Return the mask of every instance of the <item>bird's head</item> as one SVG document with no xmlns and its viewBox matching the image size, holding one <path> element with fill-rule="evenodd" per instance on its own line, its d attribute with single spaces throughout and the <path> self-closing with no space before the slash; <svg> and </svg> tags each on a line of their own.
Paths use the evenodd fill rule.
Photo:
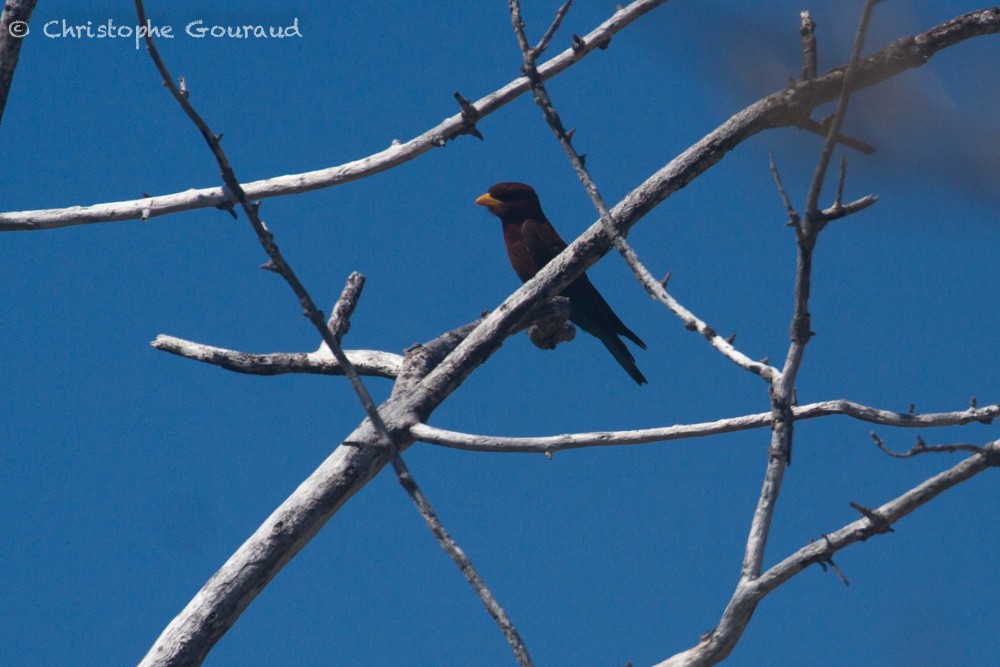
<svg viewBox="0 0 1000 667">
<path fill-rule="evenodd" d="M 482 195 L 476 199 L 476 204 L 487 207 L 492 213 L 503 220 L 508 218 L 522 220 L 528 218 L 544 218 L 538 197 L 533 188 L 526 184 L 517 182 L 502 182 L 492 186 L 487 193 Z"/>
</svg>

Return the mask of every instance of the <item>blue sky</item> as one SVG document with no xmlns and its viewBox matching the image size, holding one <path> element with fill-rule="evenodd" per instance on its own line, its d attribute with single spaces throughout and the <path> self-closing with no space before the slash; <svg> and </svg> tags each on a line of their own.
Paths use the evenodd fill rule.
<svg viewBox="0 0 1000 667">
<path fill-rule="evenodd" d="M 258 266 L 266 260 L 245 222 L 211 209 L 153 219 L 1 236 L 0 338 L 6 357 L 0 406 L 5 566 L 0 588 L 0 646 L 9 665 L 132 665 L 213 572 L 362 419 L 360 406 L 343 378 L 241 376 L 158 352 L 147 344 L 160 333 L 250 352 L 313 350 L 318 343 L 285 284 Z M 446 524 L 512 616 L 538 665 L 646 665 L 682 650 L 715 625 L 736 581 L 765 463 L 768 431 L 699 440 L 533 456 L 465 453 L 417 444 L 405 457 Z M 827 228 L 817 248 L 812 307 L 814 331 L 797 388 L 800 403 L 843 397 L 890 410 L 950 411 L 999 401 L 996 284 L 1000 62 L 997 38 L 980 38 L 939 54 L 928 65 L 854 98 L 846 129 L 879 148 L 873 156 L 850 155 L 847 197 L 879 194 L 877 206 Z M 193 102 L 218 133 L 243 181 L 338 165 L 422 133 L 457 111 L 453 91 L 475 100 L 512 80 L 521 65 L 504 3 L 247 3 L 148 2 L 148 16 L 179 36 L 159 45 L 170 69 L 188 80 Z M 369 279 L 345 346 L 399 352 L 492 309 L 519 285 L 502 248 L 499 223 L 472 202 L 495 181 L 533 183 L 552 222 L 570 240 L 597 216 L 532 100 L 525 95 L 479 123 L 485 141 L 466 137 L 374 178 L 308 194 L 266 200 L 261 211 L 285 253 L 322 307 L 329 308 L 351 270 Z M 502 637 L 392 477 L 383 474 L 352 499 L 258 598 L 212 652 L 206 664 L 512 665 Z M 1000 662 L 994 565 L 996 477 L 987 472 L 902 521 L 893 533 L 852 547 L 835 558 L 852 585 L 811 567 L 761 604 L 729 665 L 980 665 Z M 40 29 L 47 21 L 133 23 L 131 4 L 41 1 L 33 18 L 2 124 L 3 211 L 101 203 L 218 185 L 218 170 L 196 131 L 164 90 L 147 55 L 129 40 L 47 38 Z M 670 2 L 552 82 L 549 91 L 607 200 L 616 201 L 682 150 L 755 99 L 780 88 L 799 70 L 798 4 L 781 0 L 755 11 L 720 2 Z M 620 258 L 610 254 L 589 274 L 616 311 L 650 346 L 635 356 L 650 385 L 638 388 L 590 336 L 545 353 L 517 335 L 433 414 L 432 425 L 478 434 L 539 435 L 689 423 L 767 410 L 766 385 L 727 361 L 645 296 Z M 799 207 L 821 144 L 816 136 L 788 128 L 754 137 L 643 220 L 629 238 L 654 273 L 673 272 L 672 293 L 753 357 L 784 358 L 790 314 L 795 242 L 767 167 L 771 150 Z M 857 518 L 848 502 L 877 506 L 957 461 L 953 456 L 892 461 L 872 447 L 868 425 L 837 416 L 800 424 L 765 564 Z M 979 7 L 951 0 L 877 7 L 868 50 Z M 818 23 L 821 72 L 845 62 L 862 3 L 820 1 L 809 7 Z M 273 41 L 195 40 L 180 33 L 196 19 L 220 24 L 300 24 L 301 38 Z M 559 50 L 614 12 L 614 3 L 579 1 L 553 44 Z M 919 433 L 930 443 L 996 439 L 995 425 Z M 540 36 L 559 2 L 526 2 L 529 35 Z M 914 431 L 877 430 L 897 450 L 912 445 Z M 373 394 L 387 397 L 391 383 L 371 378 Z"/>
</svg>

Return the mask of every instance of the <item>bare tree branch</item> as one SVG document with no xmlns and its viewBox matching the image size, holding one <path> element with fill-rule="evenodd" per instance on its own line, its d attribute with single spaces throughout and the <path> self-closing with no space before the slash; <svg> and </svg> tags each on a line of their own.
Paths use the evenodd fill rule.
<svg viewBox="0 0 1000 667">
<path fill-rule="evenodd" d="M 867 0 L 863 9 L 850 60 L 842 82 L 842 90 L 835 113 L 828 129 L 828 135 L 821 152 L 820 158 L 808 190 L 805 209 L 806 223 L 819 209 L 818 201 L 832 155 L 837 142 L 837 137 L 844 122 L 855 80 L 858 76 L 858 68 L 874 5 L 882 0 Z"/>
<path fill-rule="evenodd" d="M 150 343 L 153 348 L 196 361 L 218 366 L 234 372 L 255 375 L 276 375 L 290 373 L 301 373 L 327 375 L 345 375 L 344 369 L 333 356 L 324 341 L 314 353 L 295 352 L 251 353 L 212 346 L 162 334 Z M 402 355 L 376 350 L 344 350 L 352 365 L 363 375 L 398 378 L 404 359 Z M 569 316 L 568 299 L 555 298 L 534 309 L 526 322 L 514 329 L 514 333 L 537 326 L 550 327 L 564 324 Z M 422 345 L 432 351 L 435 364 L 442 359 L 482 321 L 477 320 L 441 334 L 433 340 Z M 345 294 L 354 286 L 349 282 Z"/>
<path fill-rule="evenodd" d="M 829 135 L 829 119 L 820 122 L 807 117 L 801 119 L 795 123 L 796 127 L 825 138 Z M 866 155 L 874 154 L 875 147 L 857 138 L 838 133 L 835 138 L 836 142 Z"/>
<path fill-rule="evenodd" d="M 803 547 L 766 571 L 753 581 L 741 582 L 717 628 L 705 635 L 697 645 L 660 663 L 655 667 L 674 667 L 716 664 L 729 655 L 745 628 L 755 608 L 764 597 L 810 565 L 829 561 L 835 553 L 851 545 L 885 531 L 893 524 L 941 494 L 991 467 L 1000 464 L 1000 444 L 996 440 L 985 447 L 986 451 L 970 456 L 951 468 L 934 476 L 894 499 L 871 511 L 872 518 L 863 517 Z"/>
<path fill-rule="evenodd" d="M 367 420 L 277 509 L 217 573 L 165 632 L 192 646 L 202 646 L 219 638 L 254 597 L 324 524 L 355 493 L 388 462 L 387 452 L 366 445 L 379 439 Z M 512 330 L 529 316 L 536 304 L 554 296 L 609 250 L 610 241 L 599 221 L 578 238 L 570 247 L 500 305 L 419 382 L 390 398 L 378 410 L 401 450 L 413 442 L 407 428 L 426 419 L 462 380 L 493 353 Z M 662 201 L 722 159 L 726 153 L 747 138 L 765 129 L 792 125 L 818 105 L 836 98 L 844 73 L 838 70 L 812 81 L 796 84 L 746 108 L 656 172 L 610 211 L 623 233 Z M 1000 31 L 1000 16 L 988 10 L 967 14 L 913 38 L 898 41 L 865 60 L 859 68 L 858 87 L 869 86 L 905 70 L 922 65 L 934 52 L 967 38 Z M 11 222 L 8 217 L 0 217 L 0 225 Z M 225 196 L 210 205 L 225 203 Z M 577 48 L 590 48 L 591 41 Z"/>
<path fill-rule="evenodd" d="M 324 349 L 309 353 L 279 353 L 253 354 L 206 345 L 166 335 L 160 335 L 149 344 L 156 349 L 204 363 L 215 365 L 236 372 L 254 375 L 277 375 L 291 373 L 304 373 L 343 376 L 344 370 L 328 350 Z M 360 374 L 389 378 L 395 378 L 403 361 L 402 355 L 374 350 L 346 350 L 345 354 Z"/>
<path fill-rule="evenodd" d="M 778 371 L 765 364 L 754 361 L 736 349 L 730 340 L 722 338 L 716 331 L 685 308 L 666 291 L 666 281 L 657 281 L 621 233 L 596 184 L 586 167 L 583 159 L 572 145 L 571 133 L 566 131 L 550 97 L 535 67 L 536 50 L 530 49 L 521 16 L 519 0 L 509 0 L 513 27 L 522 52 L 523 70 L 528 78 L 535 101 L 540 108 L 546 121 L 570 162 L 600 216 L 600 220 L 607 234 L 630 268 L 636 278 L 650 296 L 664 305 L 682 320 L 687 329 L 698 332 L 716 349 L 740 367 L 768 380 Z M 562 14 L 569 6 L 568 1 L 560 10 Z M 553 26 L 558 26 L 559 15 Z M 550 26 L 547 37 L 554 28 Z"/>
<path fill-rule="evenodd" d="M 346 330 L 346 321 L 332 328 L 328 326 L 323 316 L 273 240 L 273 236 L 258 216 L 258 205 L 250 203 L 220 143 L 220 136 L 214 134 L 200 115 L 189 102 L 187 91 L 178 89 L 158 53 L 152 35 L 147 32 L 145 39 L 147 49 L 167 88 L 200 132 L 217 160 L 225 186 L 234 197 L 248 218 L 263 248 L 270 258 L 268 265 L 283 277 L 297 297 L 306 315 L 344 371 L 368 415 L 367 422 L 372 425 L 376 442 L 389 453 L 389 460 L 401 485 L 407 492 L 443 550 L 456 564 L 508 641 L 521 667 L 531 667 L 532 663 L 518 632 L 473 565 L 448 532 L 401 457 L 401 451 L 395 435 L 391 433 L 357 372 L 342 349 L 336 332 L 337 328 Z M 189 656 L 205 656 L 218 637 L 204 636 L 199 643 L 193 644 L 172 631 L 172 623 L 161 635 L 141 664 L 146 665 L 164 665 L 191 664 Z M 140 26 L 148 24 L 142 0 L 134 0 Z M 345 317 L 354 308 L 352 302 L 341 309 L 341 317 Z M 352 288 L 349 283 L 345 302 L 351 299 Z"/>
<path fill-rule="evenodd" d="M 817 60 L 817 50 L 815 32 L 816 24 L 812 19 L 809 11 L 805 10 L 800 13 L 800 33 L 802 37 L 802 60 L 803 64 L 800 76 L 802 80 L 807 80 L 814 79 L 818 73 Z"/>
<path fill-rule="evenodd" d="M 791 463 L 794 421 L 792 408 L 795 394 L 795 382 L 803 359 L 805 348 L 813 334 L 808 306 L 810 298 L 813 250 L 824 222 L 818 219 L 818 199 L 826 171 L 847 107 L 852 84 L 855 80 L 872 8 L 878 0 L 868 0 L 863 10 L 850 62 L 842 80 L 837 112 L 830 126 L 808 194 L 803 217 L 800 223 L 794 226 L 798 250 L 794 296 L 794 309 L 790 331 L 790 342 L 782 372 L 772 380 L 771 389 L 772 434 L 763 486 L 750 528 L 738 588 L 757 578 L 760 573 L 774 512 L 779 495 L 786 466 Z"/>
<path fill-rule="evenodd" d="M 918 435 L 914 444 L 909 450 L 900 453 L 891 450 L 880 436 L 873 430 L 870 435 L 878 448 L 890 457 L 901 459 L 911 458 L 918 455 L 929 453 L 954 453 L 958 452 L 977 453 L 989 453 L 987 447 L 965 443 L 934 445 L 929 445 Z"/>
<path fill-rule="evenodd" d="M 23 40 L 28 33 L 28 27 L 31 17 L 38 0 L 5 0 L 0 17 L 0 122 L 2 120 Z"/>
<path fill-rule="evenodd" d="M 682 153 L 627 195 L 610 211 L 621 229 L 627 230 L 654 207 L 719 161 L 727 152 L 747 138 L 764 129 L 790 124 L 801 112 L 835 98 L 840 91 L 843 73 L 838 70 L 823 77 L 767 97 L 740 112 Z M 415 388 L 411 397 L 413 410 L 419 416 L 428 415 L 469 373 L 495 351 L 502 340 L 539 300 L 551 298 L 606 253 L 610 243 L 599 220 L 577 238 L 570 246 L 509 297 L 483 321 L 481 325 Z M 922 63 L 942 45 L 949 45 L 968 37 L 1000 31 L 1000 16 L 990 11 L 969 13 L 913 38 L 899 40 L 866 60 L 860 66 L 859 85 L 873 85 L 899 72 Z"/>
<path fill-rule="evenodd" d="M 370 176 L 407 162 L 468 132 L 467 122 L 464 113 L 459 113 L 403 144 L 394 140 L 388 148 L 361 159 L 325 169 L 277 177 L 243 184 L 247 197 L 252 200 L 295 194 L 342 184 Z M 73 225 L 145 219 L 177 212 L 233 204 L 230 196 L 220 187 L 206 188 L 134 200 L 84 206 L 0 214 L 0 231 L 26 231 L 64 227 Z M 614 35 L 667 0 L 637 0 L 618 11 L 588 34 L 580 47 L 575 45 L 549 60 L 539 68 L 539 73 L 545 80 L 561 73 L 598 48 Z M 475 102 L 474 107 L 479 117 L 484 117 L 509 103 L 528 90 L 527 78 L 521 77 Z"/>
<path fill-rule="evenodd" d="M 259 203 L 251 203 L 221 145 L 221 135 L 216 135 L 189 101 L 189 94 L 182 77 L 179 89 L 157 50 L 152 34 L 147 32 L 144 38 L 148 52 L 166 87 L 188 117 L 199 131 L 218 163 L 225 189 L 229 190 L 229 197 L 239 204 L 254 230 L 262 247 L 269 257 L 269 262 L 263 266 L 281 275 L 295 294 L 304 312 L 345 372 L 370 419 L 384 439 L 383 445 L 393 449 L 392 437 L 388 432 L 369 393 L 341 347 L 334 332 L 328 326 L 322 314 L 274 241 L 273 235 L 258 215 Z M 140 25 L 148 24 L 142 0 L 133 0 Z"/>
<path fill-rule="evenodd" d="M 533 59 L 537 59 L 545 50 L 559 28 L 563 19 L 568 12 L 572 4 L 573 0 L 565 0 L 558 10 L 552 22 L 537 45 L 531 51 Z"/>
<path fill-rule="evenodd" d="M 781 178 L 774 157 L 773 152 L 769 152 L 769 158 L 770 168 L 780 196 L 785 206 L 789 219 L 788 226 L 799 226 L 801 219 L 798 213 L 795 209 L 786 190 Z"/>
<path fill-rule="evenodd" d="M 879 198 L 875 195 L 866 195 L 866 196 L 842 205 L 837 202 L 831 207 L 820 212 L 821 217 L 827 222 L 842 218 L 859 212 L 876 203 Z"/>
<path fill-rule="evenodd" d="M 0 213 L 0 231 L 25 231 L 56 228 L 81 224 L 135 220 L 188 210 L 225 205 L 230 201 L 221 188 L 214 187 L 148 198 L 87 206 Z M 254 199 L 293 194 L 337 185 L 375 174 L 408 161 L 465 133 L 465 121 L 460 113 L 415 138 L 367 157 L 335 167 L 252 182 L 243 185 L 248 197 Z M 925 65 L 937 52 L 968 39 L 1000 32 L 1000 16 L 990 8 L 962 15 L 917 35 L 897 40 L 863 61 L 859 68 L 855 89 L 869 87 L 909 69 Z M 721 155 L 749 136 L 766 128 L 798 125 L 812 109 L 837 97 L 843 77 L 843 69 L 836 69 L 819 78 L 794 84 L 751 105 L 732 119 L 747 135 L 728 127 L 726 140 L 708 153 Z M 563 71 L 632 22 L 666 0 L 634 1 L 570 48 L 539 67 L 539 73 L 545 81 Z M 477 101 L 475 107 L 481 116 L 487 115 L 529 90 L 527 78 L 520 77 L 497 91 Z M 699 168 L 693 163 L 687 171 L 691 179 L 715 163 L 717 159 Z M 696 159 L 689 151 L 677 158 Z M 714 132 L 710 137 L 723 139 Z"/>
<path fill-rule="evenodd" d="M 510 437 L 459 433 L 420 423 L 410 425 L 410 434 L 419 441 L 463 450 L 497 452 L 547 453 L 589 447 L 635 445 L 695 438 L 767 427 L 771 424 L 772 415 L 769 411 L 706 422 L 636 430 L 577 433 L 543 437 Z M 850 416 L 861 421 L 887 426 L 914 428 L 927 428 L 963 425 L 975 422 L 987 422 L 1000 415 L 1000 404 L 955 412 L 918 414 L 887 411 L 845 400 L 832 400 L 792 408 L 793 417 L 797 421 L 840 415 Z"/>
<path fill-rule="evenodd" d="M 340 296 L 331 310 L 331 315 L 326 325 L 331 332 L 339 343 L 350 328 L 350 319 L 356 307 L 365 283 L 365 276 L 357 272 L 352 272 L 348 278 Z M 321 343 L 321 351 L 326 343 Z"/>
</svg>

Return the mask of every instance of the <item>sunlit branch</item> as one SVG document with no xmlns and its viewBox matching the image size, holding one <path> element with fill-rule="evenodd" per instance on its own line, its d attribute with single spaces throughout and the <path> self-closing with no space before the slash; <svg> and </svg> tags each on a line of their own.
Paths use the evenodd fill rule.
<svg viewBox="0 0 1000 667">
<path fill-rule="evenodd" d="M 343 184 L 373 175 L 408 162 L 468 132 L 467 120 L 464 113 L 457 113 L 409 141 L 401 142 L 394 140 L 388 148 L 363 158 L 325 169 L 275 177 L 243 184 L 243 189 L 250 200 L 296 194 Z M 93 223 L 139 220 L 195 209 L 230 205 L 234 203 L 221 186 L 217 186 L 133 200 L 66 208 L 0 213 L 0 231 L 30 231 Z M 591 53 L 613 36 L 667 0 L 637 0 L 616 12 L 577 43 L 555 56 L 539 67 L 539 73 L 545 80 L 558 75 Z M 528 79 L 519 77 L 501 88 L 472 103 L 479 118 L 489 115 L 528 91 Z"/>
<path fill-rule="evenodd" d="M 873 510 L 865 510 L 863 517 L 806 545 L 766 571 L 752 581 L 738 587 L 719 624 L 714 630 L 704 635 L 698 644 L 660 663 L 654 667 L 674 667 L 716 664 L 729 655 L 749 621 L 755 608 L 765 596 L 811 565 L 829 562 L 834 554 L 849 546 L 878 534 L 890 531 L 892 525 L 941 494 L 991 467 L 1000 464 L 1000 445 L 995 441 L 986 446 L 984 453 L 977 453 L 963 460 L 953 467 L 930 478 L 903 494 Z"/>
<path fill-rule="evenodd" d="M 668 441 L 690 439 L 767 427 L 771 425 L 772 415 L 769 411 L 707 422 L 646 429 L 616 431 L 588 432 L 537 437 L 516 437 L 461 433 L 419 423 L 410 426 L 410 433 L 416 439 L 423 442 L 463 450 L 508 453 L 535 453 L 550 454 L 559 451 L 591 447 L 637 445 Z M 975 422 L 988 423 L 1000 414 L 1000 404 L 981 408 L 971 407 L 962 411 L 939 413 L 902 413 L 879 409 L 846 400 L 833 400 L 792 407 L 793 419 L 800 421 L 838 415 L 848 416 L 861 421 L 886 426 L 912 428 L 929 428 L 964 425 Z"/>
</svg>

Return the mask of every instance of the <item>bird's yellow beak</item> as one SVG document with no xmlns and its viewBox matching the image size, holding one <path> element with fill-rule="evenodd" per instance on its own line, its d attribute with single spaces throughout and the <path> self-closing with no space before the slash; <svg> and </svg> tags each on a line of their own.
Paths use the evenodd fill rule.
<svg viewBox="0 0 1000 667">
<path fill-rule="evenodd" d="M 501 205 L 501 201 L 493 197 L 488 193 L 486 193 L 477 198 L 475 202 L 476 205 L 484 206 L 488 208 L 492 208 Z"/>
</svg>

